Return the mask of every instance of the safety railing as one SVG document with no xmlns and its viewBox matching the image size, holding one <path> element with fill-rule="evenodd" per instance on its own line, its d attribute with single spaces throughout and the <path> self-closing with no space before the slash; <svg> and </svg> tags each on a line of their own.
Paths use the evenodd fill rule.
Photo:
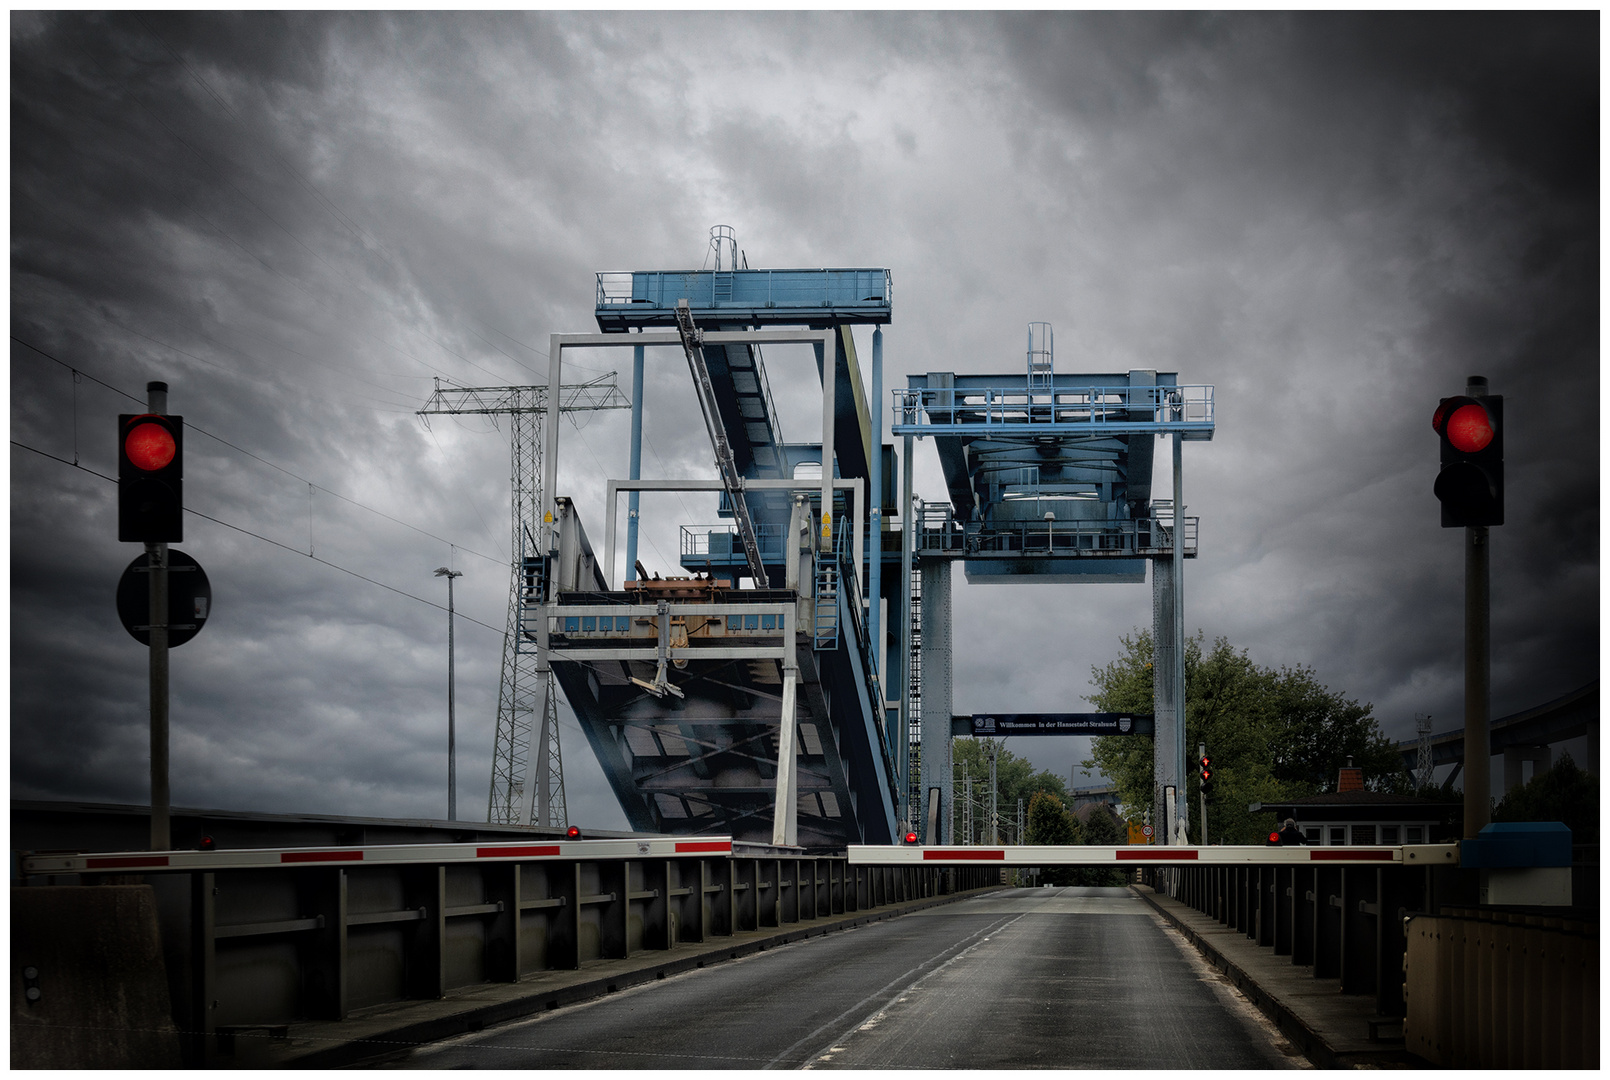
<svg viewBox="0 0 1610 1080">
<path fill-rule="evenodd" d="M 1214 426 L 1212 385 L 1178 386 L 1065 387 L 1042 390 L 1019 385 L 992 387 L 918 387 L 893 390 L 893 435 L 960 434 L 1040 428 L 1073 434 L 1182 433 L 1189 437 L 1210 437 Z"/>
<path fill-rule="evenodd" d="M 1599 941 L 1597 924 L 1514 912 L 1450 908 L 1435 916 L 1415 914 L 1404 919 L 1407 1015 L 1403 1026 L 1407 1050 L 1442 1068 L 1485 1069 L 1598 1069 L 1600 1062 Z"/>
<path fill-rule="evenodd" d="M 684 299 L 695 310 L 740 312 L 757 318 L 781 321 L 805 314 L 828 315 L 835 321 L 889 322 L 892 302 L 892 274 L 884 268 L 825 268 L 721 271 L 639 271 L 598 273 L 595 306 L 597 320 L 606 331 L 637 323 L 658 324 Z"/>
<path fill-rule="evenodd" d="M 91 885 L 137 873 L 154 885 L 165 933 L 176 1026 L 190 1038 L 190 1065 L 214 1064 L 225 1033 L 274 1027 L 301 1020 L 339 1020 L 363 1009 L 413 1000 L 435 1000 L 490 982 L 519 983 L 546 971 L 574 969 L 758 930 L 854 913 L 994 884 L 994 874 L 932 867 L 850 866 L 843 855 L 809 855 L 733 843 L 728 837 L 643 837 L 621 839 L 233 850 L 33 856 L 22 860 L 29 885 Z"/>
<path fill-rule="evenodd" d="M 1131 520 L 1035 522 L 1031 520 L 1001 524 L 955 522 L 950 516 L 948 506 L 925 507 L 915 539 L 916 550 L 923 555 L 951 555 L 969 557 L 1057 557 L 1157 557 L 1173 552 L 1173 522 L 1155 518 Z M 1186 557 L 1196 557 L 1200 518 L 1188 517 L 1184 521 L 1183 549 Z"/>
<path fill-rule="evenodd" d="M 711 567 L 745 566 L 746 557 L 735 525 L 694 526 L 684 525 L 680 527 L 680 559 L 684 568 L 692 569 L 701 564 Z M 769 560 L 781 561 L 785 526 L 778 525 L 756 524 L 755 530 L 761 553 Z"/>
</svg>

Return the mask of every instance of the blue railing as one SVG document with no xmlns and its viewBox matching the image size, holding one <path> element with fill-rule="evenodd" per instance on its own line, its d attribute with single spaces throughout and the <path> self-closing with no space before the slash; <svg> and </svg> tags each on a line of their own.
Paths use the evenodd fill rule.
<svg viewBox="0 0 1610 1080">
<path fill-rule="evenodd" d="M 1103 387 L 1082 386 L 1031 390 L 1020 384 L 1015 386 L 954 388 L 916 387 L 893 390 L 893 435 L 987 434 L 993 432 L 1021 433 L 1025 426 L 1078 434 L 1159 434 L 1175 432 L 1210 437 L 1214 428 L 1212 385 L 1167 387 L 1154 385 Z"/>
<path fill-rule="evenodd" d="M 597 274 L 596 315 L 600 327 L 608 331 L 632 325 L 654 325 L 671 319 L 679 300 L 687 300 L 696 317 L 702 312 L 729 313 L 736 317 L 775 321 L 804 318 L 882 323 L 890 321 L 892 302 L 892 274 L 886 269 L 827 269 L 601 272 Z"/>
</svg>

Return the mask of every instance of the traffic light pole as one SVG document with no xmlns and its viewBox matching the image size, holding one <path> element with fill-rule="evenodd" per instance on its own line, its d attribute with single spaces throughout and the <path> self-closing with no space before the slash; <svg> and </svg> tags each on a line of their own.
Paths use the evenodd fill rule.
<svg viewBox="0 0 1610 1080">
<path fill-rule="evenodd" d="M 1201 817 L 1201 828 L 1200 841 L 1202 846 L 1208 846 L 1209 840 L 1206 795 L 1205 785 L 1199 785 L 1199 794 Z M 1205 744 L 1199 744 L 1198 759 L 1205 758 Z"/>
<path fill-rule="evenodd" d="M 1491 810 L 1490 801 L 1490 593 L 1489 526 L 1472 525 L 1465 528 L 1465 728 L 1464 838 L 1475 838 L 1490 821 Z M 1488 396 L 1487 379 L 1472 376 L 1467 382 L 1466 395 L 1479 400 Z"/>
<path fill-rule="evenodd" d="M 149 650 L 151 837 L 151 851 L 171 851 L 169 765 L 169 711 L 168 546 L 166 542 L 146 542 L 149 568 Z M 149 382 L 147 411 L 158 416 L 167 414 L 167 385 L 161 382 Z"/>
<path fill-rule="evenodd" d="M 1465 531 L 1465 726 L 1464 838 L 1473 839 L 1490 821 L 1490 685 L 1491 669 L 1490 624 L 1489 526 L 1466 526 Z"/>
</svg>

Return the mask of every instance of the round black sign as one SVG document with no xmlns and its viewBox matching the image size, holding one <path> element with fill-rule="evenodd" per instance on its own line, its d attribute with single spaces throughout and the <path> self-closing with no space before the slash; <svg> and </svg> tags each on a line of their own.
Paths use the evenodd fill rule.
<svg viewBox="0 0 1610 1080">
<path fill-rule="evenodd" d="M 196 560 L 179 550 L 169 548 L 168 553 L 168 636 L 170 649 L 191 640 L 206 621 L 211 610 L 211 589 L 207 576 Z M 116 607 L 122 623 L 134 638 L 144 645 L 150 645 L 149 554 L 142 554 L 129 565 L 118 582 L 116 593 Z"/>
</svg>

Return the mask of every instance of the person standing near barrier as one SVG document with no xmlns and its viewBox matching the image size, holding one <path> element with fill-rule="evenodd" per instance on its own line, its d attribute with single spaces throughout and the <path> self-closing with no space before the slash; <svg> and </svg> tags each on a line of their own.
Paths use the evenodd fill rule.
<svg viewBox="0 0 1610 1080">
<path fill-rule="evenodd" d="M 1279 842 L 1280 846 L 1304 845 L 1305 841 L 1301 832 L 1298 828 L 1294 818 L 1287 818 L 1279 832 Z"/>
</svg>

